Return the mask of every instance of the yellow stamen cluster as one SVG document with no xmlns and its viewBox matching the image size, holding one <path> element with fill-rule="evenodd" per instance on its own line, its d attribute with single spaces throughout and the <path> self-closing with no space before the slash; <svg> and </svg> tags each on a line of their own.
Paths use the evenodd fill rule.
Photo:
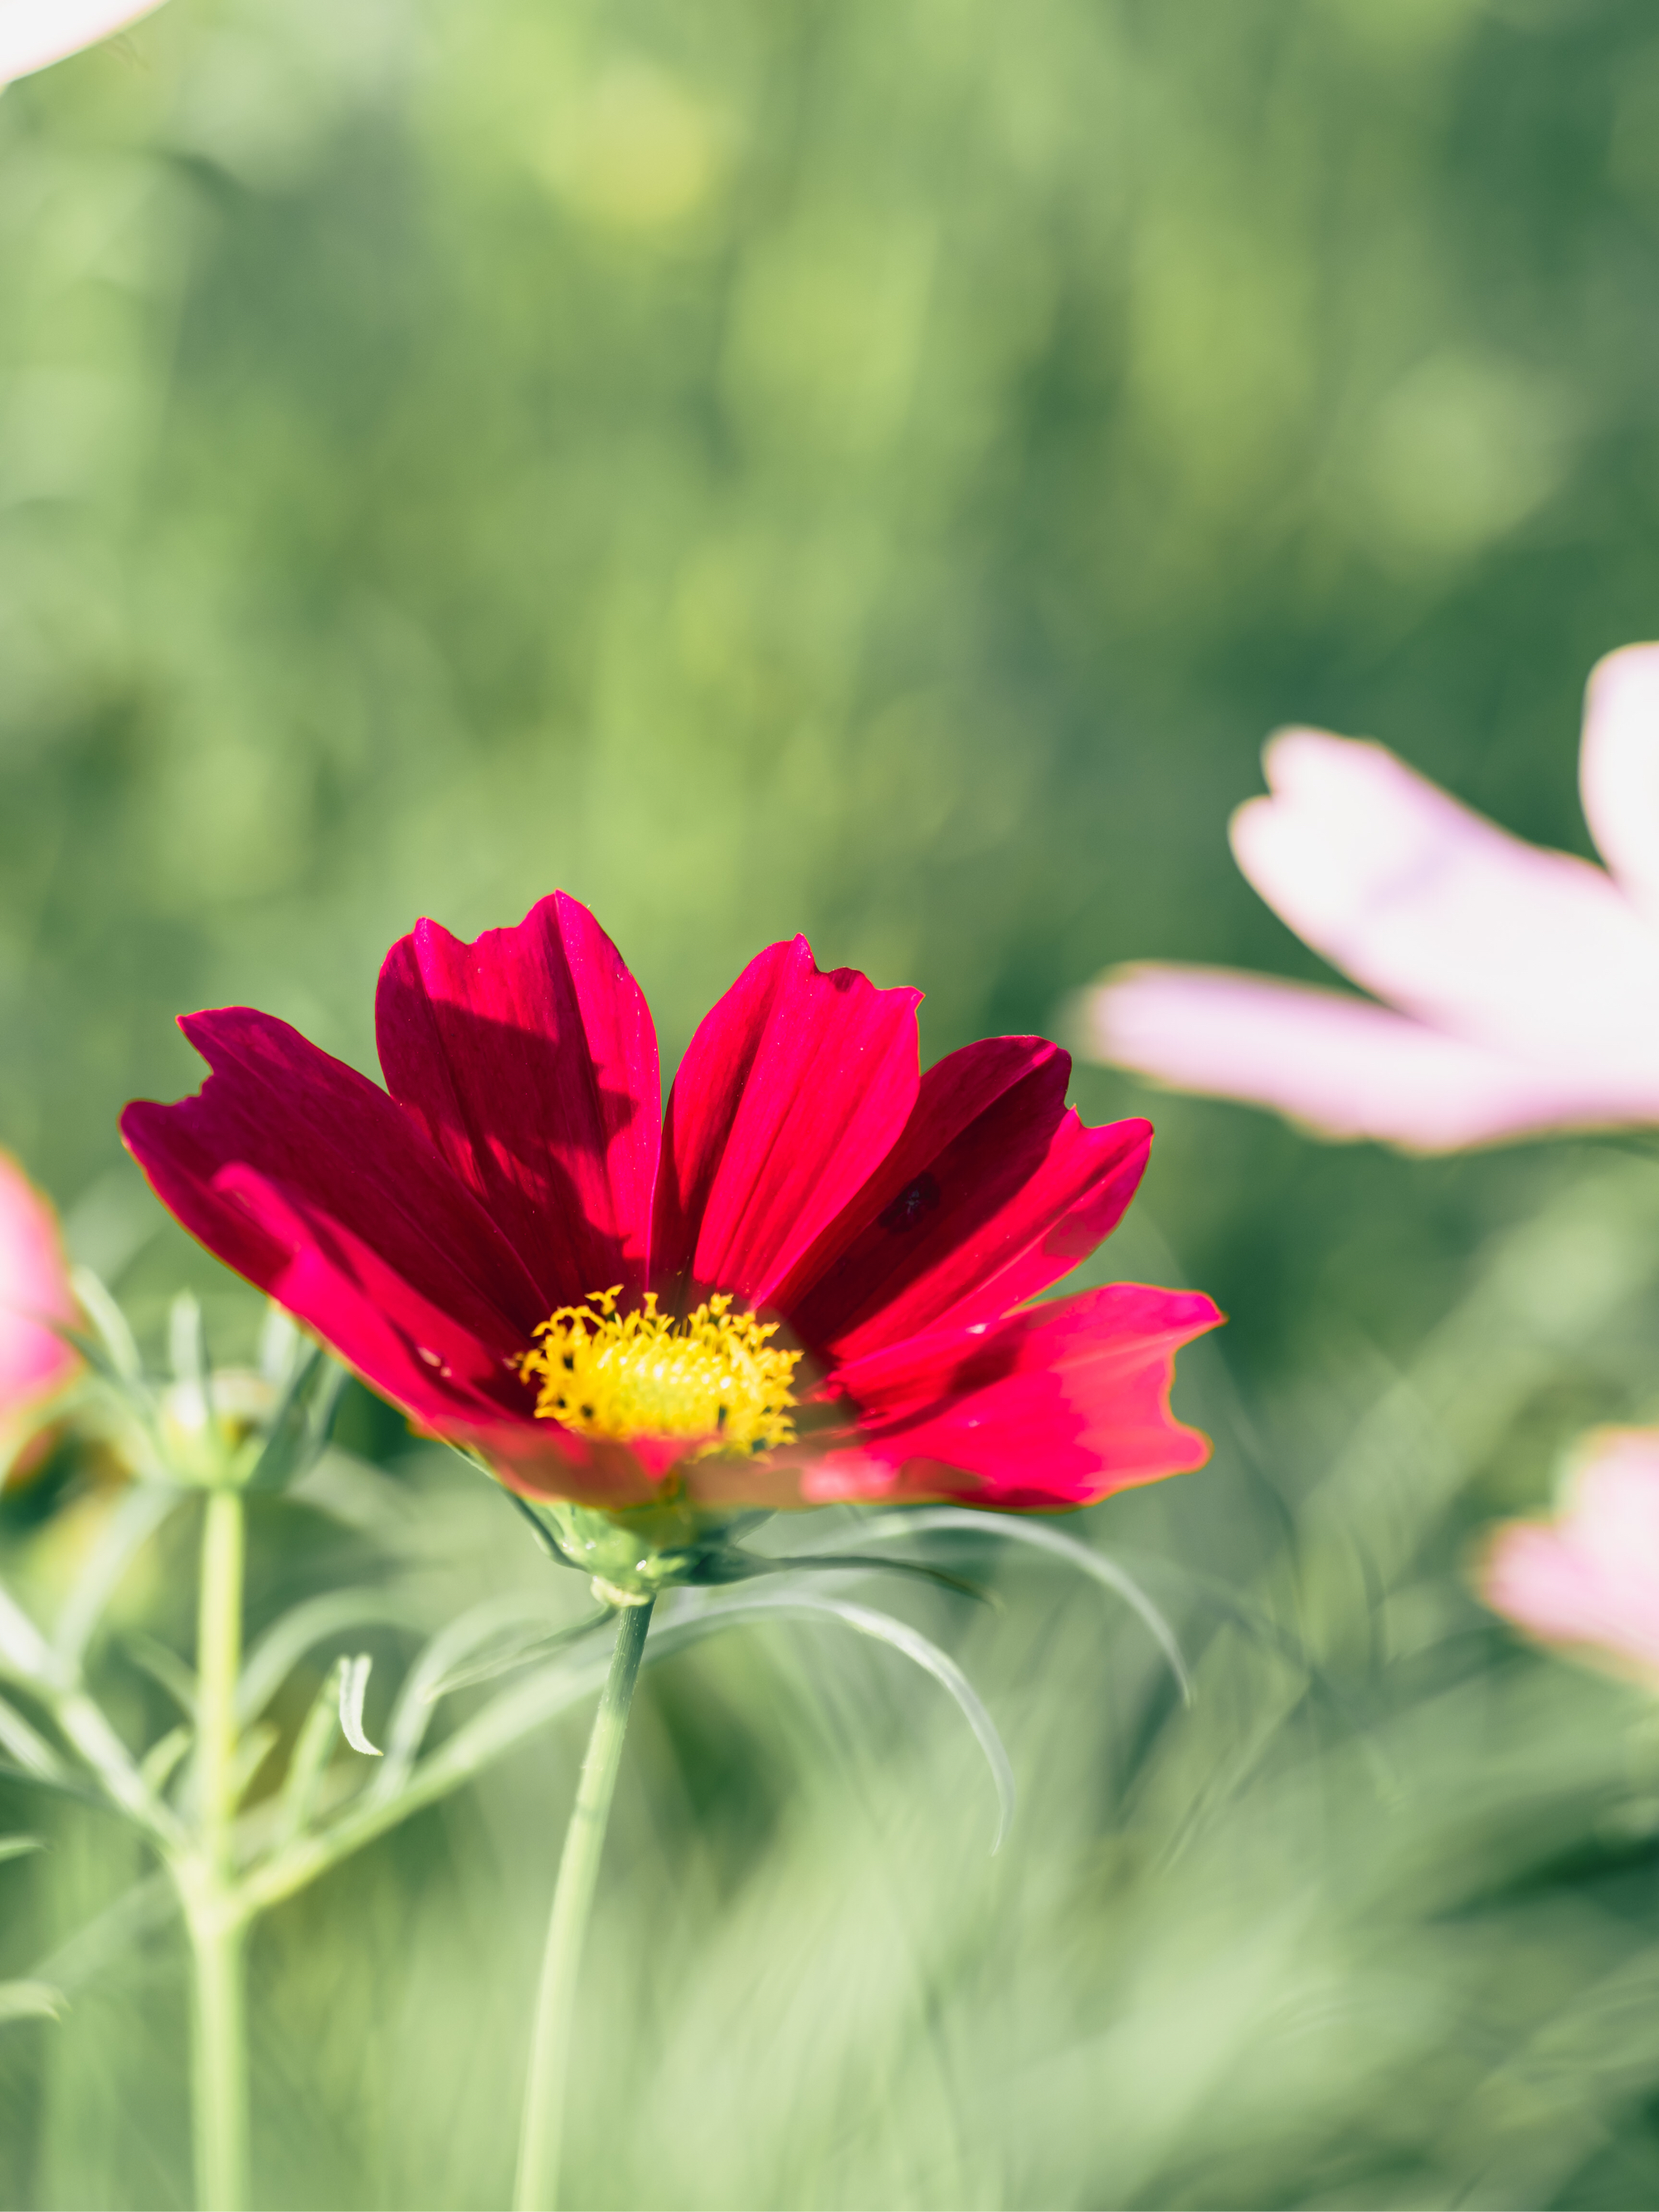
<svg viewBox="0 0 1659 2212">
<path fill-rule="evenodd" d="M 590 1436 L 622 1439 L 641 1437 L 707 1437 L 708 1441 L 696 1455 L 750 1455 L 793 1442 L 792 1383 L 801 1353 L 773 1346 L 778 1323 L 762 1323 L 753 1312 L 732 1312 L 731 1297 L 717 1294 L 679 1322 L 658 1311 L 655 1294 L 647 1294 L 642 1307 L 617 1312 L 618 1289 L 592 1294 L 586 1304 L 559 1308 L 535 1331 L 539 1342 L 520 1360 L 522 1375 L 540 1383 L 536 1413 Z"/>
</svg>

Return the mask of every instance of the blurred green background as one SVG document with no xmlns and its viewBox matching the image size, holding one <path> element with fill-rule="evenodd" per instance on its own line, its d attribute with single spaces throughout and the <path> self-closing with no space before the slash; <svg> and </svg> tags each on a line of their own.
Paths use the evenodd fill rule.
<svg viewBox="0 0 1659 2212">
<path fill-rule="evenodd" d="M 258 1311 L 155 1213 L 114 1141 L 120 1103 L 193 1085 L 180 1008 L 252 1002 L 372 1067 L 372 979 L 386 945 L 424 912 L 470 935 L 561 884 L 592 904 L 648 991 L 671 1066 L 702 1011 L 761 943 L 804 928 L 822 960 L 923 987 L 929 1058 L 988 1030 L 1051 1029 L 1069 993 L 1111 960 L 1156 954 L 1319 972 L 1232 870 L 1224 828 L 1276 722 L 1372 734 L 1528 836 L 1588 851 L 1574 790 L 1579 690 L 1595 655 L 1659 626 L 1659 21 L 1645 0 L 176 0 L 129 36 L 0 96 L 0 1127 L 144 1320 L 188 1277 L 232 1343 Z M 1263 1118 L 1078 1072 L 1087 1116 L 1151 1109 L 1160 1133 L 1141 1206 L 1093 1272 L 1197 1282 L 1231 1311 L 1226 1340 L 1189 1361 L 1182 1405 L 1218 1437 L 1212 1469 L 1077 1524 L 1142 1554 L 1203 1656 L 1199 1708 L 1183 1718 L 1129 1625 L 1021 1568 L 995 1620 L 933 1608 L 1006 1726 L 1031 1802 L 993 1868 L 979 1779 L 933 1692 L 807 1638 L 744 1636 L 663 1670 L 642 1727 L 593 1948 L 574 2202 L 939 2203 L 1659 2203 L 1659 1741 L 1632 1695 L 1515 1650 L 1464 1594 L 1468 1534 L 1492 1511 L 1541 1498 L 1562 1443 L 1591 1420 L 1653 1415 L 1659 1174 L 1603 1146 L 1534 1147 L 1434 1165 L 1314 1146 Z M 530 1974 L 574 1751 L 563 1739 L 277 1917 L 262 1938 L 259 2144 L 267 2203 L 489 2204 L 505 2191 Z M 64 2027 L 0 2028 L 0 2184 L 15 2204 L 185 2201 L 178 1960 L 161 1938 L 98 1978 Z M 351 1435 L 432 1504 L 374 1538 L 442 1608 L 536 1562 L 360 1401 Z M 67 1820 L 51 1869 L 3 1872 L 9 1971 L 120 1881 L 116 1845 Z M 339 1536 L 276 1519 L 261 1604 L 337 1571 Z"/>
</svg>

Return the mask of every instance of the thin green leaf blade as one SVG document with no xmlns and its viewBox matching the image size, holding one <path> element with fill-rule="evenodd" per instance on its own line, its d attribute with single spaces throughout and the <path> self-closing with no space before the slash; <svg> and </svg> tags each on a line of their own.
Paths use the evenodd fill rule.
<svg viewBox="0 0 1659 2212">
<path fill-rule="evenodd" d="M 451 1691 L 560 1653 L 610 1616 L 608 1611 L 592 1613 L 568 1628 L 549 1632 L 546 1629 L 547 1601 L 538 1592 L 510 1593 L 483 1601 L 440 1630 L 428 1642 L 406 1674 L 386 1724 L 386 1765 L 372 1787 L 376 1801 L 385 1800 L 400 1789 L 421 1748 L 436 1702 Z M 521 1639 L 503 1654 L 469 1663 L 492 1638 L 516 1637 Z M 526 1635 L 532 1639 L 526 1649 L 522 1641 Z"/>
<path fill-rule="evenodd" d="M 76 1300 L 97 1331 L 98 1344 L 91 1346 L 78 1333 L 63 1332 L 94 1364 L 107 1369 L 112 1379 L 135 1389 L 142 1384 L 143 1364 L 132 1331 L 119 1304 L 102 1280 L 91 1268 L 78 1265 L 70 1270 L 70 1281 Z"/>
<path fill-rule="evenodd" d="M 309 1437 L 308 1398 L 325 1357 L 321 1346 L 310 1346 L 294 1363 L 261 1449 L 246 1485 L 250 1490 L 266 1491 L 280 1488 L 301 1467 Z"/>
<path fill-rule="evenodd" d="M 362 1585 L 325 1593 L 297 1605 L 271 1625 L 248 1655 L 237 1692 L 237 1714 L 244 1724 L 257 1717 L 281 1686 L 292 1668 L 315 1645 L 350 1629 L 370 1626 L 417 1629 L 424 1625 L 425 1610 L 413 1596 L 399 1589 Z"/>
<path fill-rule="evenodd" d="M 30 2019 L 60 2020 L 68 2011 L 68 2001 L 60 1990 L 44 1982 L 23 1980 L 0 1983 L 0 2024 Z"/>
<path fill-rule="evenodd" d="M 1173 1673 L 1186 1705 L 1194 1704 L 1197 1692 L 1173 1626 L 1139 1583 L 1113 1559 L 1062 1531 L 1027 1517 L 982 1513 L 965 1508 L 926 1507 L 880 1514 L 861 1526 L 861 1537 L 872 1541 L 934 1532 L 969 1533 L 1042 1551 L 1073 1566 L 1122 1599 L 1139 1616 L 1158 1644 Z"/>
<path fill-rule="evenodd" d="M 130 1485 L 105 1522 L 56 1624 L 52 1646 L 66 1669 L 78 1669 L 110 1600 L 132 1560 L 183 1499 L 183 1492 L 156 1481 L 137 1480 Z"/>
<path fill-rule="evenodd" d="M 660 1656 L 673 1645 L 737 1620 L 767 1614 L 800 1619 L 829 1618 L 897 1651 L 939 1683 L 953 1698 L 984 1754 L 998 1796 L 999 1820 L 992 1852 L 999 1851 L 1012 1826 L 1018 1796 L 1012 1765 L 994 1722 L 963 1670 L 929 1638 L 890 1614 L 820 1592 L 744 1591 L 740 1595 L 700 1603 L 665 1626 L 653 1639 Z"/>
</svg>

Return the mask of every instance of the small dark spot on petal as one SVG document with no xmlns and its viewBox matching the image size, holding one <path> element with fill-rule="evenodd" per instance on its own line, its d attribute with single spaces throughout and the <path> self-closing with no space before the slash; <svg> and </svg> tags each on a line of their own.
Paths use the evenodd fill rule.
<svg viewBox="0 0 1659 2212">
<path fill-rule="evenodd" d="M 881 1225 L 890 1231 L 900 1232 L 915 1227 L 920 1220 L 940 1203 L 940 1189 L 932 1173 L 925 1171 L 910 1182 L 878 1218 Z"/>
</svg>

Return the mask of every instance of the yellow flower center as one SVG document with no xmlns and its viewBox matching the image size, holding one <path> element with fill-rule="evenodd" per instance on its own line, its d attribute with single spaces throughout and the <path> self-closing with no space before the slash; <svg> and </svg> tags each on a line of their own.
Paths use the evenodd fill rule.
<svg viewBox="0 0 1659 2212">
<path fill-rule="evenodd" d="M 558 1309 L 535 1332 L 539 1342 L 520 1359 L 520 1372 L 540 1385 L 535 1413 L 588 1435 L 621 1440 L 640 1436 L 708 1437 L 697 1455 L 747 1456 L 794 1442 L 792 1384 L 801 1353 L 772 1346 L 778 1323 L 763 1323 L 753 1312 L 732 1312 L 731 1297 L 717 1294 L 680 1321 L 658 1312 L 655 1294 L 647 1293 L 641 1307 L 617 1312 L 618 1289 L 592 1294 L 586 1304 Z"/>
</svg>

